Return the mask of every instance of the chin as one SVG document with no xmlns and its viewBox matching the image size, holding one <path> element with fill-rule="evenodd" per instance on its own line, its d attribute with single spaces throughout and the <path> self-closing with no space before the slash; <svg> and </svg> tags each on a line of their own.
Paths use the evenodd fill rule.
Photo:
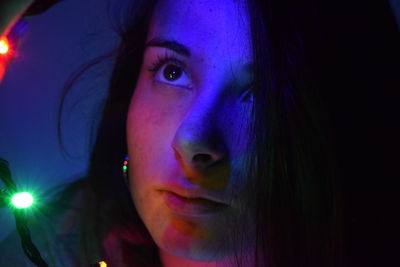
<svg viewBox="0 0 400 267">
<path fill-rule="evenodd" d="M 230 250 L 228 244 L 230 243 L 225 236 L 221 236 L 222 232 L 215 229 L 210 230 L 210 227 L 201 227 L 195 223 L 189 221 L 172 218 L 170 224 L 162 231 L 156 232 L 153 238 L 158 247 L 165 252 L 173 256 L 188 260 L 199 261 L 216 261 L 230 256 Z"/>
<path fill-rule="evenodd" d="M 225 259 L 229 255 L 226 255 L 225 251 L 218 250 L 209 244 L 198 244 L 191 247 L 178 246 L 176 243 L 172 245 L 170 244 L 161 244 L 157 246 L 164 252 L 170 255 L 170 256 L 179 258 L 183 260 L 198 261 L 206 262 L 217 261 Z M 210 247 L 214 248 L 214 250 L 211 250 Z M 221 246 L 216 246 L 219 247 Z"/>
</svg>

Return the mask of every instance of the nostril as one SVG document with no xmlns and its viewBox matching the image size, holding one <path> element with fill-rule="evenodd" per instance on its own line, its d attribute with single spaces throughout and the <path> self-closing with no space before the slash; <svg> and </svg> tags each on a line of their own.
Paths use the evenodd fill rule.
<svg viewBox="0 0 400 267">
<path fill-rule="evenodd" d="M 207 164 L 212 161 L 212 159 L 210 155 L 206 154 L 196 154 L 193 158 L 193 163 L 202 165 Z"/>
</svg>

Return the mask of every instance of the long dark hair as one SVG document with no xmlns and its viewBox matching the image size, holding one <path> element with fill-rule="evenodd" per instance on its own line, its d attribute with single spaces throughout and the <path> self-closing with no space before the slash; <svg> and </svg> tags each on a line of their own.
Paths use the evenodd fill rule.
<svg viewBox="0 0 400 267">
<path fill-rule="evenodd" d="M 253 48 L 256 62 L 255 79 L 254 133 L 256 142 L 254 153 L 254 166 L 248 166 L 256 179 L 254 188 L 258 196 L 255 200 L 258 244 L 268 266 L 339 266 L 341 262 L 341 231 L 340 196 L 333 151 L 329 144 L 328 125 L 324 125 L 326 119 L 318 90 L 323 90 L 323 84 L 319 84 L 317 74 L 320 38 L 318 10 L 317 6 L 311 2 L 303 1 L 268 1 L 262 5 L 260 1 L 249 1 L 249 9 L 252 27 Z"/>
<path fill-rule="evenodd" d="M 318 83 L 313 74 L 315 62 L 309 40 L 315 40 L 312 29 L 315 8 L 296 1 L 258 1 L 248 0 L 255 67 L 253 120 L 254 124 L 249 133 L 257 144 L 247 158 L 247 176 L 252 177 L 253 198 L 248 203 L 255 216 L 257 250 L 254 256 L 257 266 L 281 267 L 298 266 L 338 266 L 340 259 L 340 213 L 334 164 L 323 120 L 323 113 L 318 101 Z M 121 43 L 117 50 L 115 65 L 96 140 L 85 185 L 82 235 L 83 239 L 84 255 L 88 263 L 103 259 L 116 266 L 161 266 L 157 248 L 135 210 L 123 178 L 121 165 L 127 152 L 126 135 L 126 123 L 128 107 L 140 70 L 149 23 L 156 0 L 135 0 L 116 22 Z"/>
</svg>

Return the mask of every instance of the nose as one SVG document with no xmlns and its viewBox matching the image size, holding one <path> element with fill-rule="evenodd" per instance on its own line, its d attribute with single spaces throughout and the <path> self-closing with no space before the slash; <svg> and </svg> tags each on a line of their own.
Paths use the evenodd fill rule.
<svg viewBox="0 0 400 267">
<path fill-rule="evenodd" d="M 204 171 L 221 162 L 227 157 L 227 151 L 226 146 L 222 137 L 221 129 L 218 128 L 215 113 L 203 106 L 203 108 L 201 107 L 192 109 L 185 117 L 182 121 L 176 132 L 172 143 L 172 147 L 175 152 L 175 156 L 184 169 L 189 169 L 189 171 Z"/>
</svg>

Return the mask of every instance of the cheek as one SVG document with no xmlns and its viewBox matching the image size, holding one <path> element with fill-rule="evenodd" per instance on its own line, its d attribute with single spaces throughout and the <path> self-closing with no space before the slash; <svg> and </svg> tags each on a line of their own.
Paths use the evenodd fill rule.
<svg viewBox="0 0 400 267">
<path fill-rule="evenodd" d="M 154 176 L 157 172 L 161 172 L 167 163 L 166 157 L 173 156 L 173 151 L 171 147 L 172 141 L 180 122 L 183 111 L 179 106 L 176 96 L 169 94 L 160 95 L 154 91 L 162 88 L 154 88 L 153 84 L 145 79 L 139 81 L 132 98 L 128 114 L 127 127 L 127 137 L 128 149 L 130 157 L 130 169 L 139 176 L 143 176 L 143 174 L 150 174 Z"/>
<path fill-rule="evenodd" d="M 220 112 L 225 115 L 219 117 L 218 123 L 222 133 L 222 138 L 227 144 L 230 150 L 231 159 L 233 160 L 242 157 L 248 153 L 251 143 L 254 139 L 250 132 L 252 124 L 251 119 L 251 103 L 242 103 L 235 100 L 233 101 L 227 101 L 222 107 L 221 105 Z"/>
<path fill-rule="evenodd" d="M 129 159 L 129 175 L 132 198 L 135 205 L 142 219 L 150 216 L 148 210 L 158 206 L 153 197 L 149 196 L 154 179 L 158 175 L 155 173 L 165 166 L 160 165 L 160 155 L 164 154 L 163 150 L 166 146 L 166 141 L 167 135 L 160 135 L 160 133 L 166 133 L 165 126 L 162 119 L 165 116 L 155 107 L 159 107 L 159 103 L 152 102 L 146 92 L 150 89 L 139 82 L 136 88 L 131 101 L 128 113 L 127 124 L 127 139 Z"/>
<path fill-rule="evenodd" d="M 161 115 L 156 112 L 153 107 L 158 104 L 149 102 L 141 92 L 144 88 L 137 87 L 131 102 L 128 115 L 127 128 L 127 134 L 128 150 L 130 157 L 130 168 L 135 172 L 144 168 L 149 164 L 150 164 L 154 157 L 154 152 L 162 145 L 162 141 L 156 133 L 161 131 L 163 127 L 160 123 L 161 121 Z"/>
<path fill-rule="evenodd" d="M 148 150 L 155 146 L 158 150 L 162 145 L 170 147 L 173 138 L 183 116 L 190 103 L 190 97 L 178 90 L 174 90 L 172 87 L 153 82 L 147 73 L 140 73 L 140 77 L 131 101 L 129 110 L 127 123 L 128 143 L 129 147 L 144 147 Z M 141 151 L 146 153 L 146 151 Z"/>
<path fill-rule="evenodd" d="M 225 116 L 220 119 L 219 123 L 223 133 L 223 140 L 226 142 L 229 149 L 231 169 L 231 181 L 230 188 L 234 195 L 235 195 L 236 201 L 240 202 L 240 199 L 243 195 L 243 190 L 247 190 L 248 184 L 251 178 L 248 174 L 246 163 L 254 161 L 252 152 L 251 145 L 254 140 L 250 131 L 252 125 L 251 116 L 251 103 L 243 103 L 237 104 L 237 102 L 228 102 L 226 106 L 223 107 Z"/>
</svg>

